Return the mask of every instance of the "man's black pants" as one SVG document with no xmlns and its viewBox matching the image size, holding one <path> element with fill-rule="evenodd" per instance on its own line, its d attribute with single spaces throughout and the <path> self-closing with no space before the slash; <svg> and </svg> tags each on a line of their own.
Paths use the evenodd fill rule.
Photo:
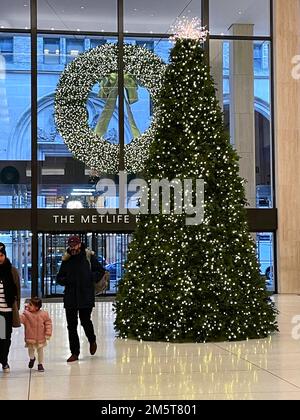
<svg viewBox="0 0 300 420">
<path fill-rule="evenodd" d="M 69 336 L 69 341 L 71 354 L 79 356 L 80 352 L 80 344 L 77 330 L 78 322 L 78 313 L 79 315 L 80 321 L 83 328 L 86 336 L 90 344 L 96 342 L 96 337 L 94 332 L 94 328 L 91 320 L 91 316 L 93 308 L 83 309 L 70 309 L 66 308 L 66 312 L 67 324 Z"/>
</svg>

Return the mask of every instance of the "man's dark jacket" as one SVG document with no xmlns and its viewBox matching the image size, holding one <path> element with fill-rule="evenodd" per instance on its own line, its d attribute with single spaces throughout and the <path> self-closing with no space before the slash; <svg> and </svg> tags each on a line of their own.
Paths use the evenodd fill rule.
<svg viewBox="0 0 300 420">
<path fill-rule="evenodd" d="M 62 258 L 62 263 L 58 274 L 57 275 L 57 283 L 65 287 L 64 296 L 64 307 L 68 309 L 85 309 L 95 307 L 95 283 L 99 281 L 105 272 L 105 270 L 95 257 L 94 252 L 87 249 L 81 243 L 81 250 L 79 254 L 75 255 L 71 255 L 68 250 Z"/>
</svg>

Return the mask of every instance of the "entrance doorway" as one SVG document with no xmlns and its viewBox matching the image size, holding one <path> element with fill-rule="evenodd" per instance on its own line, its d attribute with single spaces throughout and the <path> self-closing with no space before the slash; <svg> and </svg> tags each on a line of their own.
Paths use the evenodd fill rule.
<svg viewBox="0 0 300 420">
<path fill-rule="evenodd" d="M 117 233 L 79 233 L 81 240 L 86 246 L 94 251 L 98 260 L 110 274 L 110 280 L 108 288 L 103 294 L 110 295 L 117 293 L 119 282 L 124 274 L 124 266 L 127 256 L 128 246 L 131 240 L 131 234 Z M 69 234 L 44 233 L 39 235 L 39 253 L 40 257 L 39 266 L 40 270 L 39 281 L 39 285 L 42 297 L 53 297 L 62 295 L 64 288 L 56 283 L 56 277 L 60 267 L 63 255 L 66 251 Z"/>
</svg>

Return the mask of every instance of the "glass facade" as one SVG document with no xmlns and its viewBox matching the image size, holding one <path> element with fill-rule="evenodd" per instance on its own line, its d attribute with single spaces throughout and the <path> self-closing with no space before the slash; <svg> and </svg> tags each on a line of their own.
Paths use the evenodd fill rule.
<svg viewBox="0 0 300 420">
<path fill-rule="evenodd" d="M 1 3 L 0 26 L 0 29 L 15 28 L 28 30 L 30 26 L 30 0 L 2 0 Z"/>
<path fill-rule="evenodd" d="M 262 232 L 256 234 L 256 241 L 257 257 L 260 264 L 260 271 L 261 275 L 265 280 L 267 287 L 268 291 L 275 292 L 276 288 L 276 283 L 274 265 L 274 239 L 275 235 L 270 232 Z"/>
<path fill-rule="evenodd" d="M 0 208 L 31 208 L 31 184 L 30 173 L 31 151 L 31 78 L 30 74 L 31 66 L 31 53 L 30 38 L 27 34 L 5 33 L 0 33 L 0 118 L 1 130 L 0 153 Z"/>
<path fill-rule="evenodd" d="M 115 294 L 118 289 L 118 284 L 124 273 L 124 265 L 126 260 L 128 247 L 131 240 L 131 234 L 99 233 L 90 233 L 81 234 L 81 240 L 86 246 L 95 251 L 98 260 L 109 273 L 109 282 L 108 287 L 102 294 L 108 295 Z M 41 290 L 43 295 L 47 297 L 57 296 L 62 294 L 64 288 L 56 283 L 56 277 L 61 264 L 61 259 L 64 254 L 67 247 L 68 234 L 44 234 L 39 237 L 40 258 L 41 282 Z"/>
<path fill-rule="evenodd" d="M 133 118 L 133 122 L 138 129 L 140 134 L 143 134 L 150 126 L 152 119 L 153 111 L 151 97 L 149 91 L 139 84 L 137 92 L 137 100 L 133 104 L 128 103 L 128 99 L 125 94 L 124 106 L 125 110 L 124 115 L 125 139 L 125 144 L 130 143 L 133 139 L 132 124 L 132 120 L 130 114 L 131 113 Z M 167 40 L 151 37 L 126 37 L 124 41 L 126 45 L 135 45 L 147 49 L 158 56 L 167 64 L 169 59 L 169 55 L 172 44 Z"/>
<path fill-rule="evenodd" d="M 272 147 L 272 115 L 271 92 L 271 58 L 270 54 L 271 48 L 270 41 L 224 40 L 210 40 L 210 62 L 212 72 L 218 92 L 219 103 L 223 111 L 227 129 L 233 145 L 237 150 L 240 157 L 240 172 L 242 177 L 248 181 L 245 186 L 248 202 L 251 208 L 273 208 L 273 204 Z"/>
<path fill-rule="evenodd" d="M 136 33 L 154 33 L 163 34 L 171 32 L 171 26 L 179 16 L 201 17 L 201 0 L 194 0 L 190 1 L 184 0 L 166 0 L 162 1 L 158 0 L 152 0 L 151 2 L 136 0 L 126 0 L 124 3 L 125 7 L 124 12 L 124 22 L 125 32 Z"/>
<path fill-rule="evenodd" d="M 270 36 L 270 0 L 264 0 L 210 0 L 210 30 L 212 35 L 224 35 L 245 36 L 245 24 L 252 26 L 253 35 L 258 36 Z"/>
<path fill-rule="evenodd" d="M 124 267 L 126 260 L 127 253 L 131 238 L 131 234 L 116 234 L 92 233 L 81 234 L 82 241 L 90 248 L 96 251 L 98 260 L 110 274 L 110 280 L 108 288 L 103 294 L 106 295 L 115 294 L 118 289 L 118 284 L 124 273 Z M 63 289 L 60 285 L 56 284 L 56 276 L 60 268 L 61 260 L 67 246 L 68 234 L 45 234 L 40 236 L 39 244 L 41 257 L 40 261 L 41 279 L 42 279 L 41 288 L 43 295 L 49 297 L 63 294 Z M 274 235 L 269 232 L 255 233 L 256 243 L 257 257 L 260 262 L 260 271 L 261 275 L 265 280 L 268 291 L 275 292 L 274 263 Z"/>
<path fill-rule="evenodd" d="M 54 97 L 60 77 L 65 68 L 82 53 L 98 46 L 123 40 L 125 44 L 137 45 L 149 49 L 167 63 L 172 45 L 167 38 L 177 17 L 201 17 L 202 8 L 209 3 L 209 11 L 204 9 L 211 34 L 209 44 L 211 70 L 215 81 L 220 105 L 232 143 L 240 155 L 241 174 L 247 181 L 246 188 L 249 207 L 259 212 L 275 208 L 274 186 L 272 114 L 272 71 L 271 2 L 267 0 L 219 1 L 183 0 L 147 1 L 143 0 L 90 0 L 83 2 L 60 0 L 32 0 L 37 6 L 37 28 L 30 27 L 30 2 L 9 1 L 3 6 L 0 21 L 0 100 L 1 137 L 0 142 L 0 209 L 33 209 L 35 223 L 39 221 L 41 211 L 57 209 L 63 211 L 94 208 L 97 197 L 95 193 L 97 177 L 85 164 L 75 159 L 58 132 L 54 118 Z M 24 228 L 9 232 L 3 240 L 13 243 L 14 238 L 30 238 L 37 245 L 38 256 L 31 255 L 26 263 L 18 250 L 14 252 L 14 260 L 21 271 L 25 289 L 31 280 L 31 262 L 38 270 L 38 293 L 50 296 L 61 293 L 54 280 L 54 273 L 66 239 L 58 227 L 49 225 L 48 233 L 41 233 L 34 224 L 30 230 L 24 222 Z M 150 94 L 145 87 L 138 85 L 136 102 L 128 103 L 124 87 L 124 111 L 122 115 L 117 97 L 112 115 L 103 137 L 112 143 L 130 143 L 134 136 L 131 127 L 132 118 L 141 134 L 151 125 L 152 107 Z M 122 268 L 130 235 L 126 233 L 107 233 L 94 231 L 84 236 L 85 243 L 97 250 L 99 258 L 105 258 L 105 265 L 111 265 L 111 271 L 115 271 L 109 292 L 114 291 L 123 272 Z M 258 256 L 261 262 L 261 273 L 266 276 L 270 290 L 275 290 L 276 256 L 276 226 L 273 231 L 259 223 L 256 233 Z M 101 80 L 91 91 L 86 103 L 90 127 L 95 129 L 105 109 L 106 101 L 101 95 Z M 31 38 L 37 29 L 37 68 L 33 59 L 35 55 L 31 48 Z M 37 117 L 37 127 L 33 124 L 37 150 L 32 150 L 32 121 Z M 37 180 L 31 177 L 31 162 L 37 162 Z M 117 204 L 118 198 L 114 197 L 105 204 L 110 208 Z M 37 91 L 37 102 L 30 97 L 32 89 Z M 124 129 L 124 140 L 119 128 L 122 124 Z M 1 228 L 6 233 L 6 225 Z"/>
<path fill-rule="evenodd" d="M 47 30 L 72 31 L 83 32 L 87 31 L 100 32 L 117 32 L 117 17 L 116 13 L 117 9 L 117 0 L 86 0 L 82 1 L 58 0 L 38 0 L 38 28 Z"/>
<path fill-rule="evenodd" d="M 38 102 L 37 106 L 38 118 L 38 164 L 39 172 L 38 195 L 38 208 L 71 208 L 75 205 L 90 208 L 95 206 L 95 198 L 92 193 L 95 184 L 91 184 L 91 170 L 73 157 L 57 130 L 54 115 L 54 100 L 58 82 L 65 67 L 76 58 L 79 54 L 106 43 L 117 43 L 117 37 L 97 37 L 53 35 L 49 34 L 38 37 Z M 97 121 L 102 114 L 104 107 L 104 101 L 99 98 L 99 85 L 95 85 L 89 96 L 87 106 L 89 117 L 89 124 L 91 128 L 95 128 Z M 106 139 L 118 144 L 118 112 L 116 111 L 105 135 Z"/>
</svg>

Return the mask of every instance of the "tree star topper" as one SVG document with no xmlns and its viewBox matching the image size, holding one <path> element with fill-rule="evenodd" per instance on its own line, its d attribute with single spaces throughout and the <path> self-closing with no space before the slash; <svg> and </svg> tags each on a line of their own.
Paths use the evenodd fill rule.
<svg viewBox="0 0 300 420">
<path fill-rule="evenodd" d="M 171 30 L 173 34 L 170 38 L 170 40 L 175 42 L 179 39 L 191 39 L 198 40 L 203 43 L 206 41 L 209 31 L 205 29 L 206 28 L 201 26 L 201 19 L 197 17 L 192 18 L 192 19 L 184 16 L 176 20 L 175 24 L 171 26 Z"/>
</svg>

